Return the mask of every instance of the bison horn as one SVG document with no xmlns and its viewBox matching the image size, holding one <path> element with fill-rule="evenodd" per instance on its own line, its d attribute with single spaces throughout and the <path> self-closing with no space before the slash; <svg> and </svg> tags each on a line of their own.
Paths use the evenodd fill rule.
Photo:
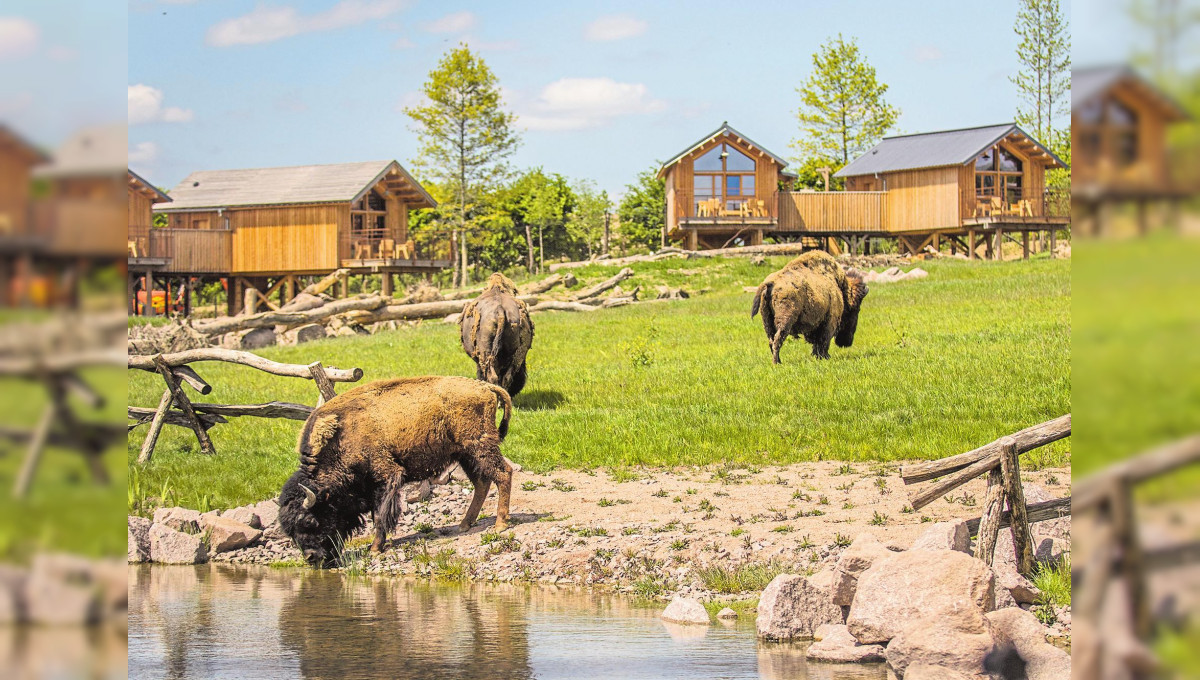
<svg viewBox="0 0 1200 680">
<path fill-rule="evenodd" d="M 311 509 L 316 504 L 317 498 L 315 492 L 309 488 L 303 485 L 300 485 L 305 494 L 305 499 L 303 503 L 303 508 L 306 510 Z"/>
</svg>

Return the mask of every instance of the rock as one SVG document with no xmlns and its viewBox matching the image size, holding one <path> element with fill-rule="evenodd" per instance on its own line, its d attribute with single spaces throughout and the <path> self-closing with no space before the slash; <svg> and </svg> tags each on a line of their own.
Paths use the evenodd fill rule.
<svg viewBox="0 0 1200 680">
<path fill-rule="evenodd" d="M 978 677 L 977 675 L 967 674 L 941 666 L 937 666 L 921 663 L 909 665 L 904 676 L 904 680 L 973 680 Z"/>
<path fill-rule="evenodd" d="M 676 300 L 689 298 L 689 294 L 684 290 L 680 288 L 674 288 L 664 285 L 660 285 L 656 287 L 657 295 L 656 299 L 664 300 Z"/>
<path fill-rule="evenodd" d="M 91 579 L 100 590 L 102 597 L 102 603 L 105 612 L 119 612 L 123 618 L 128 607 L 128 566 L 116 559 L 100 559 L 91 562 Z"/>
<path fill-rule="evenodd" d="M 259 517 L 252 506 L 245 506 L 227 510 L 220 514 L 221 517 L 236 521 L 255 529 L 262 529 L 263 526 Z"/>
<path fill-rule="evenodd" d="M 739 614 L 735 611 L 727 606 L 719 611 L 716 615 L 718 619 L 728 620 L 737 619 Z"/>
<path fill-rule="evenodd" d="M 994 609 L 997 610 L 1005 608 L 1015 607 L 1019 606 L 1008 589 L 1001 587 L 998 582 L 995 591 L 995 598 Z"/>
<path fill-rule="evenodd" d="M 953 616 L 960 611 L 975 610 L 979 615 L 994 608 L 994 575 L 986 563 L 960 552 L 948 550 L 918 550 L 895 554 L 876 562 L 860 576 L 847 623 L 852 634 L 862 643 L 884 643 L 893 638 L 909 621 L 923 617 Z"/>
<path fill-rule="evenodd" d="M 999 604 L 1001 596 L 1001 591 L 1007 592 L 1015 603 L 1022 604 L 1033 604 L 1041 594 L 1040 590 L 1032 583 L 1018 573 L 1012 565 L 997 561 L 993 568 L 996 579 L 997 609 L 1001 608 Z"/>
<path fill-rule="evenodd" d="M 903 623 L 902 630 L 888 643 L 885 654 L 888 665 L 898 677 L 904 678 L 906 669 L 912 664 L 924 664 L 944 667 L 966 674 L 970 677 L 987 677 L 984 670 L 984 660 L 995 646 L 988 623 L 981 612 L 973 608 L 962 608 L 957 616 L 945 617 L 936 615 L 910 618 Z"/>
<path fill-rule="evenodd" d="M 150 560 L 150 547 L 149 532 L 152 522 L 148 519 L 137 516 L 128 516 L 127 520 L 128 530 L 128 545 L 127 562 L 132 563 L 146 562 Z"/>
<path fill-rule="evenodd" d="M 698 600 L 676 596 L 659 616 L 665 621 L 682 624 L 709 625 L 710 621 L 708 614 L 703 605 Z"/>
<path fill-rule="evenodd" d="M 831 586 L 832 602 L 837 605 L 848 606 L 852 603 L 860 575 L 872 566 L 876 561 L 894 555 L 871 533 L 863 533 L 856 537 L 849 547 L 840 555 L 833 573 L 833 582 Z"/>
<path fill-rule="evenodd" d="M 831 663 L 858 663 L 883 661 L 884 657 L 884 648 L 880 645 L 862 645 L 851 635 L 847 627 L 841 624 L 823 624 L 814 634 L 815 643 L 808 648 L 806 655 L 807 660 Z"/>
<path fill-rule="evenodd" d="M 25 592 L 29 575 L 26 570 L 6 564 L 0 564 L 0 624 L 9 624 L 16 623 L 26 620 Z"/>
<path fill-rule="evenodd" d="M 287 332 L 287 335 L 291 344 L 301 344 L 317 340 L 325 339 L 328 336 L 325 327 L 319 324 L 312 323 L 300 326 Z"/>
<path fill-rule="evenodd" d="M 202 527 L 207 538 L 210 551 L 215 554 L 240 549 L 257 541 L 262 535 L 262 531 L 255 529 L 248 525 L 225 516 L 208 518 Z"/>
<path fill-rule="evenodd" d="M 85 559 L 63 554 L 43 554 L 34 558 L 25 587 L 24 600 L 28 622 L 41 625 L 84 625 L 97 621 L 100 613 L 100 594 L 93 581 L 92 564 Z"/>
<path fill-rule="evenodd" d="M 1070 552 L 1070 540 L 1042 535 L 1039 530 L 1033 534 L 1033 540 L 1035 560 L 1044 563 L 1054 562 Z M 1001 530 L 996 543 L 993 562 L 1006 564 L 1015 568 L 1016 562 L 1015 548 L 1010 530 L 1006 528 Z M 1038 524 L 1033 525 L 1036 529 Z"/>
<path fill-rule="evenodd" d="M 273 328 L 267 327 L 248 329 L 247 331 L 239 332 L 237 343 L 240 350 L 253 350 L 271 346 L 277 344 L 277 337 Z"/>
<path fill-rule="evenodd" d="M 918 267 L 916 267 L 898 277 L 898 280 L 911 280 L 924 278 L 928 276 L 928 272 Z"/>
<path fill-rule="evenodd" d="M 261 527 L 266 528 L 275 524 L 278 518 L 279 508 L 276 500 L 272 499 L 268 499 L 251 506 L 255 514 L 259 517 Z"/>
<path fill-rule="evenodd" d="M 917 538 L 909 550 L 953 550 L 970 554 L 971 539 L 966 520 L 961 520 L 941 522 L 932 525 Z"/>
<path fill-rule="evenodd" d="M 337 330 L 335 336 L 338 337 L 355 337 L 360 334 L 352 327 L 347 325 L 348 326 L 343 326 Z"/>
<path fill-rule="evenodd" d="M 199 532 L 201 515 L 198 511 L 180 507 L 160 508 L 154 512 L 153 524 L 162 524 L 178 531 L 194 534 Z"/>
<path fill-rule="evenodd" d="M 820 625 L 828 623 L 842 623 L 842 609 L 831 601 L 829 590 L 814 584 L 804 576 L 792 574 L 781 574 L 771 581 L 762 594 L 758 605 L 756 626 L 758 637 L 773 640 L 810 639 Z"/>
<path fill-rule="evenodd" d="M 429 499 L 431 495 L 431 486 L 429 480 L 424 480 L 415 488 L 410 488 L 406 497 L 406 502 L 411 503 L 422 502 Z"/>
<path fill-rule="evenodd" d="M 202 563 L 207 560 L 207 549 L 199 536 L 178 531 L 164 524 L 154 523 L 149 530 L 151 560 L 158 563 L 169 564 L 193 564 Z"/>
<path fill-rule="evenodd" d="M 1071 658 L 1069 654 L 1048 642 L 1046 636 L 1048 631 L 1031 613 L 1018 608 L 1011 608 L 992 612 L 986 615 L 993 637 L 997 644 L 1013 646 L 1026 664 L 1026 675 L 1029 680 L 1052 680 L 1060 678 L 1069 678 L 1071 674 Z"/>
<path fill-rule="evenodd" d="M 447 324 L 458 324 L 461 319 L 462 315 L 461 311 L 456 313 L 453 313 L 443 318 L 443 322 Z"/>
</svg>

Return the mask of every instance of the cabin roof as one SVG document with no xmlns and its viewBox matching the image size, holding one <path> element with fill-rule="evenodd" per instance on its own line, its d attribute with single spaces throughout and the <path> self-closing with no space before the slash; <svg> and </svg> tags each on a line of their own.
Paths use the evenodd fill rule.
<svg viewBox="0 0 1200 680">
<path fill-rule="evenodd" d="M 405 202 L 418 207 L 436 207 L 437 203 L 411 175 L 394 160 L 335 164 L 193 172 L 168 192 L 173 203 L 155 208 L 158 212 L 239 207 L 328 203 L 348 203 L 356 200 L 390 174 L 397 175 L 397 186 L 412 196 Z"/>
<path fill-rule="evenodd" d="M 835 177 L 859 176 L 898 171 L 962 165 L 971 161 L 987 148 L 1011 136 L 1023 138 L 1029 150 L 1047 156 L 1047 167 L 1066 167 L 1065 163 L 1014 123 L 999 124 L 961 129 L 886 137 L 871 149 L 836 173 Z"/>
<path fill-rule="evenodd" d="M 150 196 L 152 203 L 163 202 L 169 202 L 173 199 L 164 192 L 131 169 L 127 169 L 128 177 L 131 187 Z"/>
<path fill-rule="evenodd" d="M 0 152 L 11 150 L 25 157 L 30 165 L 47 162 L 49 158 L 37 147 L 0 122 Z"/>
<path fill-rule="evenodd" d="M 1187 112 L 1176 100 L 1156 86 L 1134 69 L 1126 65 L 1102 65 L 1074 69 L 1072 73 L 1072 111 L 1078 110 L 1096 98 L 1102 96 L 1118 84 L 1125 84 L 1133 89 L 1171 121 L 1182 121 L 1191 118 Z"/>
<path fill-rule="evenodd" d="M 657 176 L 662 177 L 668 168 L 680 161 L 689 154 L 717 138 L 726 135 L 734 137 L 765 154 L 778 164 L 781 168 L 787 166 L 787 161 L 768 150 L 764 147 L 730 126 L 727 122 L 723 122 L 721 126 L 684 150 L 662 165 Z"/>
<path fill-rule="evenodd" d="M 72 135 L 55 150 L 51 162 L 36 169 L 33 175 L 43 178 L 65 178 L 103 175 L 116 176 L 127 171 L 128 156 L 127 127 L 125 122 L 85 128 Z"/>
</svg>

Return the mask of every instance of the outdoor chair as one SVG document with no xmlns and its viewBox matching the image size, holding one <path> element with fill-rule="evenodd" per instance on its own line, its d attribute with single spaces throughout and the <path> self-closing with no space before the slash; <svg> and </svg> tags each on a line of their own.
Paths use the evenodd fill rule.
<svg viewBox="0 0 1200 680">
<path fill-rule="evenodd" d="M 386 259 L 394 257 L 395 245 L 396 247 L 395 240 L 390 238 L 385 238 L 380 240 L 377 251 L 377 259 Z"/>
<path fill-rule="evenodd" d="M 135 258 L 139 257 L 137 244 L 137 240 L 127 240 L 127 246 L 128 252 L 130 257 Z"/>
<path fill-rule="evenodd" d="M 396 245 L 395 250 L 395 259 L 415 259 L 415 243 L 410 239 L 404 243 Z"/>
</svg>

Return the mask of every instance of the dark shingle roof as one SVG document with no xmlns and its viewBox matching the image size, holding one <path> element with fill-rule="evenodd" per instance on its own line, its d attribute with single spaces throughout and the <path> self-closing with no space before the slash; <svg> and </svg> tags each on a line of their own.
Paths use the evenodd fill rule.
<svg viewBox="0 0 1200 680">
<path fill-rule="evenodd" d="M 994 125 L 944 131 L 887 137 L 864 154 L 837 172 L 834 177 L 847 177 L 897 171 L 958 165 L 962 165 L 972 160 L 982 151 L 1015 132 L 1029 139 L 1058 163 L 1065 167 L 1064 163 L 1012 122 Z"/>
<path fill-rule="evenodd" d="M 662 165 L 657 176 L 661 177 L 667 168 L 678 162 L 693 151 L 714 139 L 721 136 L 728 135 L 738 138 L 761 151 L 782 167 L 787 167 L 787 161 L 768 150 L 764 147 L 730 126 L 724 121 L 721 126 L 681 152 Z"/>
</svg>

